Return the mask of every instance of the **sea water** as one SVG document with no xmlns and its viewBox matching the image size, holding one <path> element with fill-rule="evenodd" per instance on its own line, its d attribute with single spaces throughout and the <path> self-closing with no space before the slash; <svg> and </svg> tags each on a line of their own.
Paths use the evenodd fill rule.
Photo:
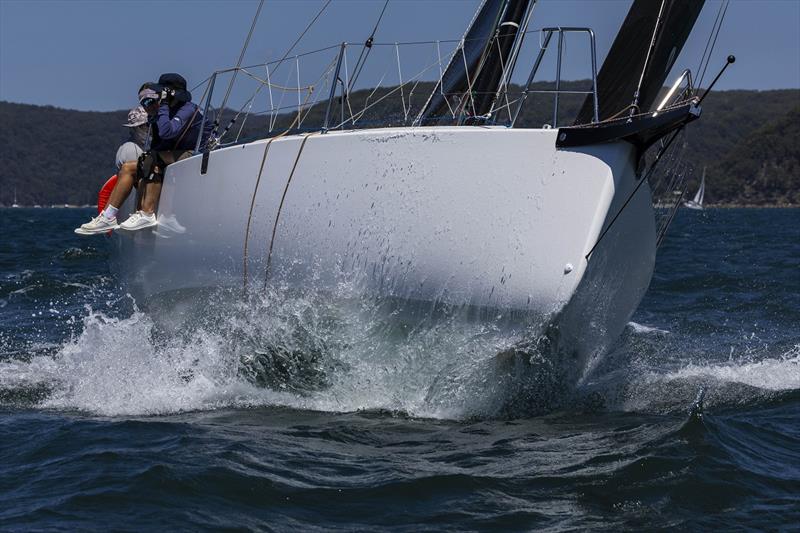
<svg viewBox="0 0 800 533">
<path fill-rule="evenodd" d="M 370 302 L 349 299 L 345 306 L 311 290 L 296 292 L 276 288 L 244 298 L 227 292 L 196 297 L 190 320 L 172 321 L 153 308 L 143 309 L 121 288 L 108 266 L 109 247 L 106 236 L 80 237 L 71 230 L 92 215 L 88 209 L 1 209 L 0 224 L 0 530 L 121 530 L 174 529 L 307 530 L 646 529 L 794 529 L 800 521 L 800 209 L 680 211 L 662 247 L 650 290 L 616 346 L 578 387 L 548 387 L 535 361 L 502 356 L 518 333 L 489 322 L 447 320 L 406 322 Z"/>
</svg>

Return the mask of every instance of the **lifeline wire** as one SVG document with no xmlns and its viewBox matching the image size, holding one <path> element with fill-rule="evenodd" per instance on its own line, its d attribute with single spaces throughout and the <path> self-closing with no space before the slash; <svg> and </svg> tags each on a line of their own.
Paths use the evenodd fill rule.
<svg viewBox="0 0 800 533">
<path fill-rule="evenodd" d="M 294 42 L 277 63 L 273 69 L 273 73 L 278 68 L 322 14 L 331 2 L 333 0 L 327 0 L 327 1 L 313 19 L 309 23 L 298 38 Z M 230 124 L 226 127 L 225 132 L 226 133 L 236 121 L 246 105 L 246 103 L 232 119 Z M 260 92 L 264 85 L 260 85 L 256 90 L 251 98 L 252 101 Z M 220 108 L 220 116 L 224 109 L 225 101 Z M 239 68 L 239 64 L 234 71 L 234 77 Z M 220 139 L 224 136 L 224 132 L 220 137 Z M 214 132 L 216 133 L 217 129 L 216 126 Z M 218 122 L 214 125 L 218 126 Z"/>
</svg>

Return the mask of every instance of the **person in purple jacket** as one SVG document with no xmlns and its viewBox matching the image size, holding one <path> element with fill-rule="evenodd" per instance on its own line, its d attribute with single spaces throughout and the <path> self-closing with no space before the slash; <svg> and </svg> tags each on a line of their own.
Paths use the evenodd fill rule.
<svg viewBox="0 0 800 533">
<path fill-rule="evenodd" d="M 155 213 L 160 195 L 165 170 L 168 165 L 191 156 L 201 133 L 202 115 L 197 105 L 191 102 L 191 95 L 187 89 L 185 79 L 177 73 L 162 74 L 157 83 L 145 83 L 139 91 L 140 104 L 145 108 L 149 117 L 151 136 L 149 150 L 136 162 L 125 162 L 118 174 L 118 182 L 111 194 L 107 208 L 91 221 L 81 226 L 76 232 L 83 234 L 103 233 L 113 228 L 133 231 L 157 225 Z M 134 187 L 142 187 L 142 197 L 140 209 L 131 214 L 125 221 L 118 225 L 116 219 L 117 210 L 127 198 Z M 201 149 L 205 147 L 210 136 L 212 125 L 207 122 L 202 132 Z"/>
</svg>

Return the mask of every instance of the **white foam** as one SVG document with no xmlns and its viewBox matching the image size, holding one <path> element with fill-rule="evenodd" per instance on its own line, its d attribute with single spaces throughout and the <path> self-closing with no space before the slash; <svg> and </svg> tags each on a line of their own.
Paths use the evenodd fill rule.
<svg viewBox="0 0 800 533">
<path fill-rule="evenodd" d="M 795 390 L 800 389 L 800 345 L 798 345 L 778 358 L 769 358 L 754 362 L 744 363 L 734 362 L 712 365 L 702 365 L 690 364 L 677 371 L 665 375 L 661 379 L 670 380 L 700 378 L 712 379 L 724 383 L 737 383 L 772 391 Z"/>
<path fill-rule="evenodd" d="M 212 309 L 191 328 L 163 334 L 150 316 L 137 310 L 127 319 L 115 319 L 89 309 L 80 335 L 60 345 L 55 356 L 37 356 L 28 361 L 11 360 L 0 363 L 0 389 L 35 387 L 49 390 L 40 407 L 82 411 L 110 416 L 154 415 L 232 407 L 279 406 L 334 412 L 381 409 L 405 412 L 413 416 L 455 419 L 473 416 L 494 416 L 504 400 L 542 384 L 538 381 L 520 385 L 519 376 L 525 370 L 514 357 L 496 357 L 520 340 L 520 332 L 502 330 L 493 324 L 454 321 L 404 329 L 384 321 L 378 309 L 357 302 L 349 307 L 305 297 L 271 298 L 258 302 L 237 302 L 222 309 Z M 625 378 L 646 383 L 661 383 L 698 378 L 745 384 L 767 390 L 800 389 L 800 345 L 780 357 L 755 361 L 718 364 L 690 364 L 672 372 L 655 371 Z M 299 392 L 257 386 L 240 375 L 242 357 L 266 347 L 278 345 L 304 354 L 316 350 L 326 355 L 320 366 L 328 368 L 326 386 Z"/>
<path fill-rule="evenodd" d="M 627 324 L 635 333 L 642 334 L 669 334 L 670 332 L 666 330 L 661 329 L 654 327 L 643 325 L 632 321 Z"/>
<path fill-rule="evenodd" d="M 39 407 L 63 410 L 78 410 L 106 416 L 155 415 L 208 409 L 275 405 L 334 412 L 380 409 L 406 412 L 414 416 L 458 418 L 486 410 L 485 400 L 493 398 L 492 390 L 476 391 L 471 379 L 485 379 L 479 369 L 507 344 L 497 332 L 483 326 L 467 326 L 450 330 L 434 328 L 413 333 L 402 342 L 388 340 L 384 331 L 370 333 L 370 324 L 348 316 L 342 330 L 333 333 L 322 328 L 316 303 L 299 299 L 280 306 L 267 302 L 265 308 L 244 313 L 230 312 L 218 328 L 199 327 L 190 334 L 154 341 L 154 323 L 147 314 L 137 311 L 128 319 L 114 319 L 90 310 L 80 335 L 62 345 L 55 356 L 37 356 L 28 361 L 7 361 L 0 364 L 0 388 L 43 387 L 50 391 Z M 293 346 L 299 317 L 303 328 L 310 328 L 313 343 L 319 337 L 338 346 L 334 353 L 343 366 L 330 375 L 328 387 L 301 393 L 277 391 L 254 385 L 239 374 L 240 355 L 259 342 Z M 433 384 L 453 378 L 456 385 L 446 389 L 447 396 L 427 397 Z"/>
</svg>

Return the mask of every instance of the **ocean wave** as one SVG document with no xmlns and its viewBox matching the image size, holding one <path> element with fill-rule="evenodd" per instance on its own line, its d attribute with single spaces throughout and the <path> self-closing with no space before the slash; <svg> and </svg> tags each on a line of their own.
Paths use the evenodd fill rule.
<svg viewBox="0 0 800 533">
<path fill-rule="evenodd" d="M 211 303 L 217 295 L 201 304 L 192 301 L 193 308 L 171 313 L 160 322 L 138 309 L 127 319 L 112 318 L 91 309 L 78 336 L 64 343 L 54 356 L 42 355 L 0 363 L 0 389 L 48 391 L 38 407 L 82 411 L 107 416 L 155 415 L 230 407 L 280 406 L 320 411 L 345 412 L 377 410 L 408 413 L 413 416 L 439 418 L 493 417 L 503 410 L 512 394 L 517 401 L 529 384 L 538 393 L 527 398 L 529 404 L 542 398 L 542 366 L 512 349 L 521 334 L 488 324 L 447 320 L 433 324 L 405 323 L 387 310 L 355 301 L 326 302 L 317 297 L 281 297 L 274 295 L 254 302 Z"/>
<path fill-rule="evenodd" d="M 76 259 L 95 258 L 101 256 L 101 253 L 95 248 L 91 246 L 86 246 L 82 247 L 72 247 L 68 248 L 62 252 L 60 257 L 67 260 Z"/>
<path fill-rule="evenodd" d="M 648 326 L 631 321 L 627 325 L 634 333 L 641 334 L 657 334 L 662 335 L 669 334 L 669 331 L 650 326 Z"/>
<path fill-rule="evenodd" d="M 685 412 L 690 408 L 699 391 L 703 391 L 705 395 L 704 406 L 714 412 L 733 408 L 750 407 L 766 404 L 785 398 L 792 398 L 800 389 L 800 344 L 781 354 L 752 361 L 730 361 L 723 363 L 685 363 L 674 369 L 655 369 L 651 367 L 619 369 L 598 380 L 591 389 L 603 395 L 609 408 L 624 411 L 658 413 L 663 414 Z"/>
<path fill-rule="evenodd" d="M 135 310 L 126 318 L 113 318 L 88 306 L 80 331 L 61 345 L 5 355 L 0 363 L 0 390 L 13 391 L 0 396 L 1 403 L 31 403 L 43 408 L 80 411 L 109 416 L 155 415 L 226 408 L 277 406 L 328 412 L 387 411 L 428 418 L 463 419 L 530 416 L 565 407 L 668 413 L 686 410 L 700 388 L 708 389 L 708 405 L 714 408 L 765 401 L 781 391 L 800 389 L 800 345 L 777 357 L 715 363 L 647 366 L 630 354 L 635 352 L 661 359 L 665 350 L 675 349 L 675 336 L 665 337 L 666 331 L 632 322 L 618 354 L 612 354 L 593 382 L 575 389 L 563 382 L 558 358 L 549 353 L 536 328 L 514 329 L 493 322 L 464 320 L 454 315 L 430 320 L 389 305 L 358 300 L 344 287 L 340 295 L 294 294 L 278 291 L 244 300 L 225 291 L 170 300 L 170 309 Z"/>
<path fill-rule="evenodd" d="M 720 364 L 689 364 L 677 371 L 669 373 L 662 378 L 668 380 L 676 380 L 703 379 L 711 382 L 726 383 L 736 383 L 770 391 L 800 390 L 800 345 L 796 345 L 786 352 L 775 358 L 769 358 L 751 362 L 731 362 Z"/>
</svg>

